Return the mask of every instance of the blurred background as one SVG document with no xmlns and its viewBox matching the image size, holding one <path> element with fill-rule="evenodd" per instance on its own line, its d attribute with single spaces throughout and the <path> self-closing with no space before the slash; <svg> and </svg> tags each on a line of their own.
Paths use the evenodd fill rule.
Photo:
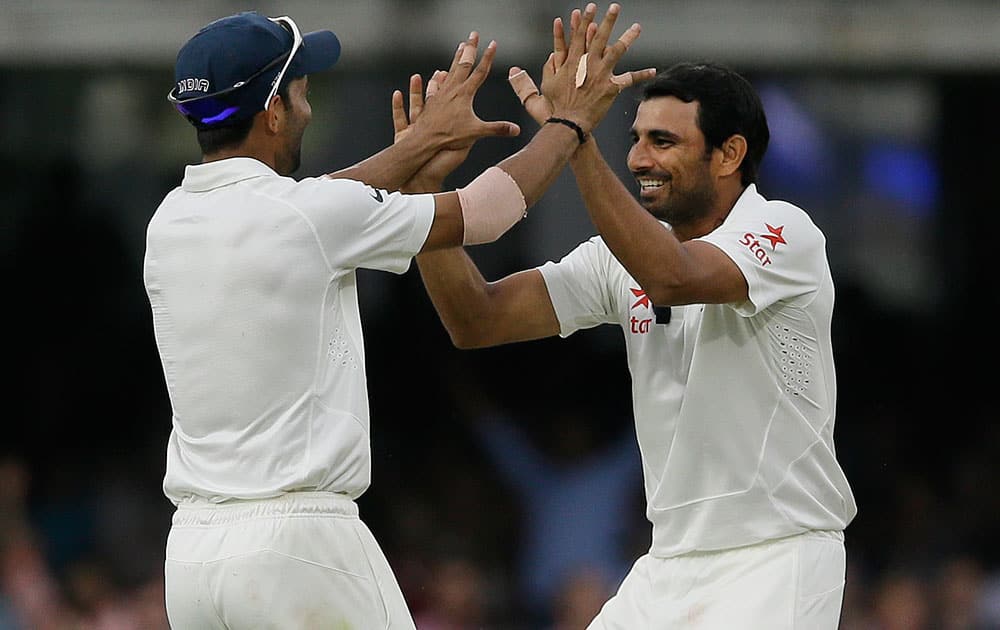
<svg viewBox="0 0 1000 630">
<path fill-rule="evenodd" d="M 343 59 L 331 72 L 310 78 L 314 118 L 304 146 L 302 176 L 322 174 L 354 163 L 391 143 L 390 96 L 414 71 L 429 76 L 473 28 L 500 44 L 493 75 L 476 100 L 482 118 L 519 121 L 522 138 L 482 141 L 448 183 L 453 188 L 523 146 L 535 129 L 506 85 L 506 67 L 520 64 L 536 74 L 550 47 L 551 19 L 574 8 L 563 1 L 374 0 L 369 2 L 240 2 L 217 0 L 5 0 L 0 35 L 0 170 L 3 174 L 3 327 L 8 354 L 0 451 L 0 629 L 71 628 L 163 628 L 162 552 L 172 508 L 160 490 L 170 415 L 141 276 L 145 225 L 164 194 L 180 182 L 185 164 L 200 160 L 193 131 L 166 103 L 176 49 L 206 22 L 244 9 L 294 17 L 305 31 L 331 27 L 343 40 Z M 644 32 L 620 67 L 666 67 L 677 61 L 707 59 L 728 63 L 751 79 L 763 98 L 773 136 L 758 185 L 765 196 L 790 200 L 805 208 L 825 232 L 838 291 L 834 326 L 839 392 L 837 451 L 861 510 L 847 532 L 849 570 L 843 629 L 1000 629 L 1000 415 L 990 393 L 995 381 L 997 282 L 989 270 L 998 235 L 996 183 L 1000 168 L 1000 3 L 993 0 L 626 1 L 618 32 L 638 20 Z M 478 351 L 453 349 L 412 269 L 404 275 L 359 273 L 371 400 L 374 473 L 360 510 L 392 563 L 421 630 L 583 628 L 649 542 L 621 332 L 609 326 L 551 340 Z M 560 257 L 594 233 L 569 173 L 565 173 L 528 218 L 498 243 L 471 250 L 489 280 Z M 638 94 L 626 91 L 596 133 L 605 154 L 631 187 L 624 161 Z"/>
</svg>

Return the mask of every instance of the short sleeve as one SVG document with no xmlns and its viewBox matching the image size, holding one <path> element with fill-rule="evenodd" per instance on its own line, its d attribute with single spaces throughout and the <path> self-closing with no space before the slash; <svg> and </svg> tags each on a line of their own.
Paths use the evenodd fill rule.
<svg viewBox="0 0 1000 630">
<path fill-rule="evenodd" d="M 326 256 L 333 268 L 364 268 L 402 273 L 408 269 L 412 259 L 421 249 L 430 231 L 434 216 L 434 200 L 431 194 L 406 195 L 379 190 L 353 180 L 322 178 L 303 179 L 295 188 L 293 203 L 313 226 Z"/>
<path fill-rule="evenodd" d="M 599 237 L 594 237 L 578 246 L 557 263 L 549 262 L 538 268 L 543 277 L 560 326 L 560 335 L 565 337 L 580 329 L 590 328 L 605 323 L 617 323 L 616 311 L 608 287 L 608 271 L 610 252 Z"/>
<path fill-rule="evenodd" d="M 825 237 L 802 210 L 786 202 L 768 201 L 753 212 L 745 212 L 728 220 L 716 230 L 699 239 L 713 244 L 729 256 L 741 270 L 748 284 L 749 300 L 742 304 L 733 305 L 736 311 L 743 316 L 752 316 L 780 301 L 790 301 L 804 296 L 808 299 L 822 283 L 828 269 L 825 250 Z"/>
</svg>

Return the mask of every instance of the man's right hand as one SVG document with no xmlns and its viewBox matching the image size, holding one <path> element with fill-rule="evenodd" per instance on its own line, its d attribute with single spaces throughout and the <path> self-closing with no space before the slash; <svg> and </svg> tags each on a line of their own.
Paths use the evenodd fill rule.
<svg viewBox="0 0 1000 630">
<path fill-rule="evenodd" d="M 395 90 L 392 97 L 392 116 L 394 132 L 394 143 L 398 142 L 412 131 L 413 126 L 420 117 L 428 100 L 437 93 L 449 74 L 445 71 L 436 70 L 428 81 L 425 96 L 422 78 L 419 74 L 412 75 L 409 84 L 409 111 L 405 108 L 403 92 Z M 443 149 L 436 154 L 400 189 L 404 192 L 414 193 L 421 192 L 436 192 L 441 191 L 444 179 L 466 159 L 473 145 L 471 144 L 459 149 Z"/>
<path fill-rule="evenodd" d="M 516 66 L 509 70 L 509 81 L 517 96 L 533 119 L 541 125 L 552 116 L 573 120 L 589 133 L 606 114 L 615 97 L 622 89 L 655 76 L 655 68 L 612 75 L 614 65 L 640 34 L 640 26 L 635 24 L 625 31 L 612 47 L 607 44 L 621 8 L 617 3 L 610 6 L 600 26 L 593 23 L 597 5 L 589 4 L 583 13 L 575 9 L 571 15 L 570 41 L 567 46 L 562 18 L 556 18 L 553 23 L 553 49 L 542 69 L 542 87 L 541 92 L 527 72 Z M 566 111 L 556 112 L 556 99 L 560 99 L 558 105 Z M 589 112 L 574 112 L 573 108 L 586 110 L 592 108 Z M 582 94 L 577 94 L 577 88 L 582 88 Z"/>
<path fill-rule="evenodd" d="M 473 31 L 468 40 L 459 45 L 450 68 L 439 85 L 433 99 L 427 101 L 417 121 L 411 120 L 412 133 L 448 149 L 462 149 L 468 147 L 480 138 L 492 136 L 517 136 L 520 132 L 519 125 L 508 121 L 483 121 L 475 114 L 473 103 L 475 95 L 488 76 L 496 53 L 496 43 L 491 41 L 477 66 L 476 61 L 479 34 Z"/>
</svg>

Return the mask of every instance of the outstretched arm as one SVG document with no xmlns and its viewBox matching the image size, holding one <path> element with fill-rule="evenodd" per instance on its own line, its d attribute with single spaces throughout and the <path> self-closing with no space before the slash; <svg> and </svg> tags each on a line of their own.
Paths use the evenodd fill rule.
<svg viewBox="0 0 1000 630">
<path fill-rule="evenodd" d="M 391 146 L 352 166 L 329 174 L 331 178 L 355 179 L 374 187 L 395 191 L 400 189 L 433 157 L 442 150 L 468 148 L 479 138 L 491 136 L 516 136 L 521 131 L 517 124 L 505 121 L 485 122 L 478 117 L 473 108 L 473 98 L 488 75 L 496 50 L 495 44 L 490 46 L 477 66 L 475 66 L 479 34 L 473 32 L 468 40 L 460 45 L 454 56 L 446 81 L 441 82 L 434 104 L 421 115 L 423 121 Z"/>
<path fill-rule="evenodd" d="M 430 251 L 439 245 L 456 244 L 447 239 L 429 240 L 417 261 L 428 292 L 454 343 L 460 347 L 479 347 L 556 335 L 560 328 L 547 288 L 540 272 L 534 269 L 517 273 L 496 282 L 487 282 L 461 247 Z M 552 115 L 574 123 L 588 136 L 603 117 L 622 88 L 612 80 L 613 67 L 638 35 L 640 26 L 634 24 L 613 46 L 606 46 L 621 7 L 612 3 L 600 25 L 592 29 L 597 6 L 589 4 L 583 13 L 574 10 L 569 45 L 563 39 L 558 63 L 553 63 L 547 86 Z M 544 125 L 525 148 L 497 165 L 517 184 L 527 206 L 533 204 L 556 177 L 568 158 L 580 145 L 578 134 L 570 125 L 554 123 Z M 436 218 L 457 213 L 468 221 L 456 192 L 435 195 Z M 653 71 L 639 71 L 635 78 L 641 80 L 653 76 Z M 586 69 L 586 77 L 578 71 L 582 64 Z"/>
<path fill-rule="evenodd" d="M 540 272 L 534 269 L 518 272 L 495 282 L 487 282 L 463 248 L 455 247 L 421 254 L 416 258 L 425 287 L 454 345 L 459 348 L 480 348 L 559 335 L 560 327 L 548 291 Z"/>
<path fill-rule="evenodd" d="M 432 251 L 428 250 L 416 259 L 429 294 L 456 346 L 462 348 L 482 347 L 555 335 L 559 332 L 559 326 L 540 273 L 528 270 L 494 283 L 487 282 L 462 247 L 449 247 Z M 396 141 L 402 140 L 409 132 L 410 122 L 419 118 L 426 100 L 434 96 L 447 75 L 446 71 L 436 71 L 428 82 L 425 97 L 421 76 L 411 75 L 409 90 L 409 112 L 404 107 L 403 94 L 398 91 L 393 94 L 393 119 Z M 403 188 L 404 193 L 440 192 L 444 178 L 466 159 L 470 148 L 443 150 L 433 157 Z M 461 232 L 461 224 L 456 229 Z"/>
</svg>

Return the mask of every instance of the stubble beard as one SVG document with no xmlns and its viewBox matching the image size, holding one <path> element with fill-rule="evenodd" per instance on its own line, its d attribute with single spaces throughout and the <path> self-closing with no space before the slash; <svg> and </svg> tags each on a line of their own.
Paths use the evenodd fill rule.
<svg viewBox="0 0 1000 630">
<path fill-rule="evenodd" d="M 711 213 L 717 198 L 717 194 L 706 171 L 704 178 L 700 178 L 696 186 L 683 190 L 672 186 L 674 179 L 670 179 L 671 189 L 670 193 L 663 201 L 641 203 L 655 218 L 675 226 L 695 222 Z"/>
<path fill-rule="evenodd" d="M 297 120 L 297 128 L 289 139 L 288 145 L 283 157 L 284 167 L 280 174 L 286 176 L 290 175 L 296 172 L 301 165 L 301 153 L 302 141 L 307 124 L 303 124 L 301 120 Z"/>
<path fill-rule="evenodd" d="M 301 164 L 301 152 L 302 140 L 305 130 L 304 126 L 297 130 L 288 146 L 286 157 L 287 166 L 285 175 L 290 175 L 296 172 L 299 168 Z"/>
</svg>

